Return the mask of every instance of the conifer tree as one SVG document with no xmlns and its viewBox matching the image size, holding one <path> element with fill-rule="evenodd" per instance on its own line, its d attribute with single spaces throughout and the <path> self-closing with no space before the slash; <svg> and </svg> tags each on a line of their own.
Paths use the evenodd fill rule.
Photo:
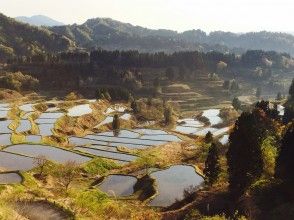
<svg viewBox="0 0 294 220">
<path fill-rule="evenodd" d="M 213 135 L 209 130 L 206 134 L 204 139 L 206 143 L 211 143 L 213 140 Z"/>
<path fill-rule="evenodd" d="M 229 181 L 229 189 L 232 195 L 237 198 L 243 194 L 251 184 L 261 176 L 263 169 L 263 162 L 261 146 L 262 142 L 269 127 L 267 118 L 263 111 L 259 109 L 255 109 L 252 113 L 247 112 L 243 112 L 236 122 L 234 129 L 230 135 L 229 140 L 229 148 L 227 154 L 228 167 Z"/>
<path fill-rule="evenodd" d="M 205 166 L 204 173 L 207 178 L 206 182 L 210 185 L 214 184 L 217 180 L 221 170 L 220 168 L 218 151 L 217 146 L 215 143 L 212 143 L 209 149 L 208 155 L 206 160 L 205 162 Z"/>
<path fill-rule="evenodd" d="M 113 130 L 119 130 L 120 128 L 120 120 L 118 115 L 116 113 L 113 118 L 112 126 Z"/>
<path fill-rule="evenodd" d="M 276 170 L 276 177 L 281 179 L 285 183 L 289 185 L 293 186 L 294 182 L 294 171 L 293 173 L 294 167 L 294 159 L 293 161 L 294 153 L 294 123 L 291 123 L 286 131 L 284 135 L 281 143 L 281 147 L 278 158 L 277 157 Z"/>
</svg>

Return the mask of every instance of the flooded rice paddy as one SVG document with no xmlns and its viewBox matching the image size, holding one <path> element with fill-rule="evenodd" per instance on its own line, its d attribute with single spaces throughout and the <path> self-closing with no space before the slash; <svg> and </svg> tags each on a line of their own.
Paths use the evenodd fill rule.
<svg viewBox="0 0 294 220">
<path fill-rule="evenodd" d="M 0 173 L 0 184 L 10 184 L 21 183 L 22 181 L 22 177 L 17 173 Z"/>
<path fill-rule="evenodd" d="M 157 171 L 151 174 L 151 177 L 155 179 L 157 185 L 158 193 L 153 200 L 149 203 L 152 206 L 162 207 L 166 207 L 172 204 L 177 200 L 184 199 L 185 194 L 185 190 L 189 190 L 193 188 L 199 188 L 204 181 L 203 177 L 196 173 L 194 167 L 190 166 L 182 165 L 175 165 L 165 170 Z"/>
<path fill-rule="evenodd" d="M 92 113 L 93 110 L 92 109 L 90 106 L 90 104 L 85 104 L 81 105 L 78 105 L 73 107 L 69 109 L 67 114 L 69 115 L 67 116 L 75 117 L 84 115 Z"/>
<path fill-rule="evenodd" d="M 20 145 L 16 145 L 10 146 L 4 149 L 5 152 L 14 153 L 24 155 L 31 157 L 37 157 L 41 155 L 46 157 L 47 159 L 60 163 L 65 163 L 69 161 L 74 161 L 77 163 L 84 163 L 90 160 L 91 158 L 84 156 L 68 151 L 62 149 L 44 145 L 38 145 L 22 144 L 18 144 Z"/>
<path fill-rule="evenodd" d="M 138 179 L 132 176 L 122 175 L 108 175 L 98 187 L 101 190 L 111 196 L 117 197 L 124 196 L 129 196 L 133 194 L 134 192 L 134 185 L 136 184 L 137 180 Z"/>
</svg>

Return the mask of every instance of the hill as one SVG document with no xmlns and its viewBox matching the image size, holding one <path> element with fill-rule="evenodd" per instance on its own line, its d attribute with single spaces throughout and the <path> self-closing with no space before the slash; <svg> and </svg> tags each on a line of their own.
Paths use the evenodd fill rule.
<svg viewBox="0 0 294 220">
<path fill-rule="evenodd" d="M 45 28 L 32 26 L 19 22 L 0 13 L 0 60 L 15 56 L 15 55 L 19 56 L 30 55 L 48 52 L 53 52 L 65 51 L 71 48 L 75 48 L 75 43 L 66 37 L 57 34 Z"/>
<path fill-rule="evenodd" d="M 72 25 L 53 27 L 50 30 L 61 35 L 63 35 L 71 39 L 76 42 L 78 46 L 90 49 L 103 47 L 103 49 L 114 50 L 138 50 L 142 52 L 156 52 L 160 51 L 169 52 L 191 50 L 205 51 L 216 50 L 223 52 L 228 52 L 227 48 L 223 46 L 213 45 L 213 46 L 201 44 L 196 42 L 189 42 L 179 38 L 179 34 L 174 31 L 161 29 L 159 30 L 154 30 L 132 25 L 127 23 L 124 23 L 107 18 L 98 18 L 94 19 L 90 19 L 81 25 Z"/>
<path fill-rule="evenodd" d="M 50 27 L 55 26 L 59 26 L 64 25 L 64 23 L 57 21 L 49 17 L 42 15 L 36 15 L 34 16 L 29 17 L 23 16 L 19 16 L 15 18 L 16 20 L 21 22 L 31 24 L 29 25 L 42 26 L 48 26 Z"/>
<path fill-rule="evenodd" d="M 197 50 L 204 51 L 216 50 L 222 52 L 235 52 L 240 53 L 246 50 L 260 50 L 284 52 L 294 55 L 294 36 L 290 34 L 263 31 L 261 32 L 252 32 L 243 34 L 239 34 L 228 32 L 218 31 L 207 34 L 201 30 L 192 30 L 179 33 L 175 31 L 162 29 L 156 30 L 150 29 L 121 22 L 108 18 L 97 18 L 87 20 L 83 25 L 69 25 L 49 28 L 55 32 L 64 35 L 77 42 L 79 46 L 87 48 L 103 47 L 105 49 L 136 49 L 142 51 L 152 52 L 159 51 L 171 52 L 185 50 Z"/>
</svg>

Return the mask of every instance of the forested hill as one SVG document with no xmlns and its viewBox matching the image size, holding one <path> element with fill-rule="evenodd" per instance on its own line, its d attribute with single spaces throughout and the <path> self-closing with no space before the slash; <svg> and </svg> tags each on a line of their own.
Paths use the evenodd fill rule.
<svg viewBox="0 0 294 220">
<path fill-rule="evenodd" d="M 204 47 L 196 42 L 187 42 L 177 38 L 177 33 L 169 30 L 152 30 L 112 20 L 113 19 L 102 19 L 99 18 L 95 19 L 91 19 L 81 25 L 72 25 L 53 27 L 49 29 L 59 34 L 64 35 L 77 43 L 81 47 L 89 49 L 98 48 L 100 47 L 109 50 L 138 50 L 142 52 L 155 52 L 160 51 L 169 52 L 189 50 L 211 50 L 215 48 Z M 226 52 L 225 48 L 221 52 Z"/>
<path fill-rule="evenodd" d="M 161 51 L 169 53 L 177 51 L 200 51 L 204 52 L 213 51 L 217 51 L 223 53 L 243 53 L 247 50 L 255 50 L 259 49 L 267 51 L 285 52 L 294 55 L 294 36 L 289 34 L 265 32 L 238 34 L 223 32 L 214 32 L 207 34 L 200 30 L 194 30 L 181 33 L 169 30 L 153 30 L 117 21 L 107 18 L 102 18 L 90 19 L 81 25 L 70 25 L 50 27 L 37 27 L 19 22 L 0 13 L 0 60 L 6 60 L 12 56 L 29 56 L 42 53 L 55 53 L 77 48 L 84 48 L 89 51 L 100 48 L 108 50 L 137 50 L 141 52 L 156 52 Z"/>
<path fill-rule="evenodd" d="M 81 46 L 86 48 L 101 47 L 105 49 L 135 49 L 148 52 L 161 51 L 171 52 L 183 50 L 195 50 L 206 51 L 215 50 L 221 52 L 243 52 L 247 50 L 260 50 L 284 52 L 294 55 L 294 36 L 290 34 L 269 32 L 255 32 L 240 34 L 219 31 L 208 34 L 200 30 L 192 30 L 181 33 L 175 31 L 162 29 L 158 30 L 154 30 L 132 25 L 127 23 L 124 23 L 107 18 L 98 18 L 94 19 L 90 19 L 81 25 L 73 25 L 54 27 L 51 30 L 66 36 L 75 41 Z"/>
<path fill-rule="evenodd" d="M 52 53 L 61 51 L 65 51 L 71 48 L 75 47 L 75 43 L 71 40 L 64 36 L 59 35 L 45 28 L 37 27 L 26 24 L 19 22 L 0 13 L 0 59 L 6 59 L 11 56 L 15 55 L 20 56 L 37 54 L 46 52 L 50 52 Z"/>
</svg>

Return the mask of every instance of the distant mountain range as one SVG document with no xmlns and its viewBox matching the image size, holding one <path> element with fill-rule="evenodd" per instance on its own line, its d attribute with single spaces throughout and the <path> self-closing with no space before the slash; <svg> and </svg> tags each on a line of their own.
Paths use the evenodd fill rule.
<svg viewBox="0 0 294 220">
<path fill-rule="evenodd" d="M 37 15 L 29 17 L 21 16 L 15 18 L 15 19 L 22 22 L 27 23 L 31 25 L 40 26 L 46 26 L 50 27 L 55 26 L 59 26 L 64 25 L 64 23 L 57 21 L 49 17 L 42 15 Z"/>
<path fill-rule="evenodd" d="M 108 49 L 137 49 L 143 51 L 165 51 L 170 52 L 184 50 L 196 50 L 205 51 L 216 50 L 222 52 L 233 52 L 240 53 L 246 50 L 260 50 L 284 52 L 294 55 L 294 36 L 290 34 L 264 31 L 260 32 L 253 32 L 242 34 L 237 34 L 229 32 L 217 31 L 207 34 L 201 30 L 192 30 L 179 33 L 175 31 L 162 29 L 158 30 L 149 29 L 121 22 L 107 18 L 97 18 L 95 19 L 90 19 L 81 25 L 69 25 L 49 28 L 54 32 L 64 35 L 76 42 L 79 46 L 87 48 L 98 47 L 102 47 Z"/>
<path fill-rule="evenodd" d="M 93 49 L 101 48 L 111 50 L 138 50 L 141 52 L 157 52 L 162 51 L 167 52 L 199 50 L 205 52 L 215 50 L 223 53 L 232 52 L 240 54 L 248 50 L 261 50 L 283 52 L 294 55 L 294 36 L 290 34 L 264 31 L 239 34 L 228 32 L 218 31 L 207 34 L 201 30 L 191 30 L 180 33 L 175 31 L 162 29 L 156 30 L 150 29 L 121 22 L 108 18 L 100 18 L 90 19 L 80 25 L 70 25 L 52 26 L 48 24 L 46 26 L 38 27 L 28 25 L 17 21 L 0 13 L 0 56 L 15 55 L 28 55 L 36 53 L 49 52 L 57 52 L 80 48 L 89 51 Z"/>
</svg>

